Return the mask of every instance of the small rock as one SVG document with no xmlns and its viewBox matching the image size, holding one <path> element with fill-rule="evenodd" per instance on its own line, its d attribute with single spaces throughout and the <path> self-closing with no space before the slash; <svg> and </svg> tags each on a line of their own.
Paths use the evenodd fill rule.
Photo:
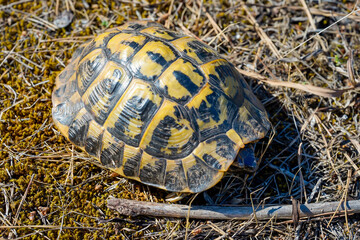
<svg viewBox="0 0 360 240">
<path fill-rule="evenodd" d="M 62 28 L 66 27 L 71 24 L 72 20 L 73 20 L 74 14 L 70 11 L 64 11 L 59 15 L 58 15 L 54 21 L 54 26 L 55 24 L 58 28 Z"/>
</svg>

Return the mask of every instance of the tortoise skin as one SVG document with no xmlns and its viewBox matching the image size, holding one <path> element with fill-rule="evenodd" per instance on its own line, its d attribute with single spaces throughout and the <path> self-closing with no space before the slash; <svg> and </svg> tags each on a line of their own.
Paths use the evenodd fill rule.
<svg viewBox="0 0 360 240">
<path fill-rule="evenodd" d="M 59 131 L 72 142 L 96 158 L 105 166 L 125 177 L 136 180 L 149 185 L 176 192 L 200 192 L 214 186 L 222 177 L 234 160 L 240 149 L 248 143 L 263 137 L 270 127 L 266 112 L 260 101 L 253 94 L 250 88 L 232 64 L 221 57 L 215 50 L 194 38 L 168 30 L 158 23 L 141 21 L 127 23 L 123 26 L 111 29 L 79 47 L 74 54 L 70 64 L 58 75 L 52 97 L 53 105 L 53 119 Z"/>
</svg>

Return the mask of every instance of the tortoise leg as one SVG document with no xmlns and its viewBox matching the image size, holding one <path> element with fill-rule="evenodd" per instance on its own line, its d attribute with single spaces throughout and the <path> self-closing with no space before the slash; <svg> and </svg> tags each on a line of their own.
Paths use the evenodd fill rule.
<svg viewBox="0 0 360 240">
<path fill-rule="evenodd" d="M 178 192 L 171 192 L 173 193 L 169 193 L 165 198 L 166 201 L 169 202 L 174 203 L 181 200 L 185 197 L 189 195 L 190 195 L 190 193 Z"/>
<path fill-rule="evenodd" d="M 235 164 L 239 167 L 249 171 L 255 171 L 258 165 L 258 160 L 255 156 L 254 152 L 254 148 L 253 144 L 247 144 L 245 148 L 241 149 L 240 150 L 236 158 Z"/>
</svg>

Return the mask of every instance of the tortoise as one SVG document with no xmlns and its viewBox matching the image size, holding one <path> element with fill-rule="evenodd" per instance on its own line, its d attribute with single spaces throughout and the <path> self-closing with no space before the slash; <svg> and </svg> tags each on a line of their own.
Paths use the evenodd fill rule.
<svg viewBox="0 0 360 240">
<path fill-rule="evenodd" d="M 71 61 L 57 77 L 52 97 L 53 108 L 52 115 L 56 126 L 66 138 L 100 161 L 101 164 L 125 177 L 172 192 L 183 193 L 194 193 L 206 190 L 218 183 L 235 159 L 241 159 L 240 166 L 253 168 L 257 165 L 251 149 L 244 146 L 263 137 L 271 126 L 262 103 L 257 99 L 244 79 L 234 66 L 212 48 L 195 38 L 165 28 L 159 23 L 148 21 L 134 21 L 106 31 L 80 46 L 74 53 Z M 245 154 L 251 157 L 237 157 Z"/>
</svg>

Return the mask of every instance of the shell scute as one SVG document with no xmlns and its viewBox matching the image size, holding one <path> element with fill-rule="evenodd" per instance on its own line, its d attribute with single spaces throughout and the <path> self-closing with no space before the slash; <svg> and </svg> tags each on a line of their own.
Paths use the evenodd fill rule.
<svg viewBox="0 0 360 240">
<path fill-rule="evenodd" d="M 107 49 L 109 53 L 110 58 L 114 61 L 119 61 L 124 64 L 125 63 L 127 63 L 138 50 L 143 47 L 144 44 L 149 40 L 148 37 L 141 35 L 136 35 L 128 33 L 121 33 L 117 35 L 116 35 L 110 39 L 107 45 Z"/>
<path fill-rule="evenodd" d="M 84 146 L 85 139 L 87 135 L 89 127 L 89 124 L 92 119 L 91 114 L 84 109 L 86 108 L 82 108 L 78 113 L 72 122 L 69 126 L 68 135 L 69 140 L 75 144 L 76 145 L 80 146 Z"/>
<path fill-rule="evenodd" d="M 123 162 L 122 167 L 119 168 L 117 172 L 118 172 L 124 176 L 134 179 L 139 181 L 139 170 L 141 161 L 141 157 L 143 152 L 141 149 L 135 148 L 125 144 L 124 149 Z"/>
<path fill-rule="evenodd" d="M 203 191 L 212 186 L 216 184 L 222 177 L 224 173 L 221 171 L 219 171 L 208 166 L 204 161 L 199 158 L 195 156 L 193 160 L 191 161 L 183 161 L 183 166 L 185 170 L 186 174 L 187 183 L 188 187 L 191 192 L 199 192 Z"/>
<path fill-rule="evenodd" d="M 241 107 L 243 103 L 244 99 L 244 91 L 241 82 L 244 81 L 242 77 L 232 65 L 225 60 L 221 59 L 218 59 L 207 63 L 200 66 L 200 68 L 205 74 L 205 75 L 209 80 L 210 84 L 218 89 L 226 95 L 233 103 L 239 107 Z"/>
<path fill-rule="evenodd" d="M 177 53 L 173 51 L 170 47 L 163 42 L 159 41 L 150 41 L 143 46 L 133 57 L 131 61 L 131 65 L 129 66 L 136 77 L 143 79 L 147 81 L 154 81 L 172 62 L 176 60 L 177 56 Z"/>
<path fill-rule="evenodd" d="M 185 56 L 193 61 L 198 64 L 203 64 L 212 60 L 220 58 L 216 51 L 209 46 L 191 37 L 187 36 L 171 41 L 171 44 L 184 56 Z"/>
<path fill-rule="evenodd" d="M 189 108 L 192 115 L 195 116 L 195 121 L 198 127 L 201 141 L 202 141 L 211 137 L 218 134 L 225 133 L 231 126 L 233 117 L 236 113 L 237 107 L 230 101 L 219 91 L 213 87 L 209 84 L 206 84 L 202 89 L 186 106 Z"/>
<path fill-rule="evenodd" d="M 195 156 L 202 160 L 210 167 L 216 170 L 222 171 L 226 171 L 233 161 L 237 154 L 237 144 L 232 141 L 226 134 L 222 134 L 213 137 L 202 142 L 199 145 L 193 152 Z"/>
<path fill-rule="evenodd" d="M 93 81 L 102 70 L 105 65 L 107 60 L 102 50 L 100 49 L 95 49 L 95 50 L 86 55 L 85 57 L 80 60 L 77 72 L 77 89 L 81 96 L 82 95 L 83 95 L 87 89 L 91 84 Z"/>
<path fill-rule="evenodd" d="M 112 169 L 121 168 L 123 164 L 124 152 L 124 148 L 125 144 L 121 141 L 112 135 L 112 134 L 105 130 L 103 134 L 102 144 L 101 148 L 100 157 L 99 156 L 100 161 L 103 165 Z"/>
<path fill-rule="evenodd" d="M 53 92 L 52 98 L 54 105 L 52 109 L 52 115 L 55 123 L 61 132 L 68 138 L 68 128 L 80 111 L 84 108 L 84 104 L 81 100 L 81 97 L 77 91 L 76 92 L 70 91 L 73 82 L 69 82 L 59 87 L 59 90 L 62 86 L 67 85 L 66 90 L 61 97 L 61 91 L 57 93 L 58 89 Z"/>
<path fill-rule="evenodd" d="M 154 84 L 157 88 L 163 94 L 167 97 L 179 103 L 184 104 L 198 92 L 204 84 L 205 84 L 206 80 L 202 74 L 196 66 L 190 62 L 184 59 L 179 58 L 168 67 L 158 78 Z"/>
<path fill-rule="evenodd" d="M 174 160 L 170 161 L 167 161 L 167 163 L 165 175 L 165 180 L 164 185 L 165 189 L 169 190 L 170 191 L 179 192 L 188 190 L 188 186 L 186 177 L 184 169 L 182 162 L 182 160 Z"/>
<path fill-rule="evenodd" d="M 270 127 L 270 123 L 267 119 L 267 117 L 263 111 L 259 109 L 252 103 L 246 100 L 243 105 L 239 110 L 234 119 L 233 124 L 233 129 L 238 133 L 242 140 L 244 144 L 251 142 L 264 137 L 266 133 Z"/>
<path fill-rule="evenodd" d="M 89 153 L 91 155 L 97 157 L 99 157 L 101 149 L 102 141 L 104 130 L 95 120 L 90 120 L 88 128 L 87 135 L 84 142 L 85 151 Z"/>
<path fill-rule="evenodd" d="M 132 81 L 130 85 L 121 97 L 117 104 L 109 115 L 105 124 L 109 132 L 119 139 L 128 144 L 135 147 L 138 147 L 141 140 L 141 137 L 146 126 L 152 120 L 153 116 L 159 108 L 163 100 L 163 98 L 154 91 L 152 90 L 151 85 L 138 79 Z"/>
<path fill-rule="evenodd" d="M 103 124 L 106 120 L 120 98 L 124 92 L 127 88 L 131 81 L 131 76 L 126 71 L 123 66 L 111 61 L 106 63 L 103 69 L 83 94 L 82 99 L 87 109 L 91 112 L 95 119 L 99 124 Z"/>
<path fill-rule="evenodd" d="M 144 152 L 141 159 L 141 162 L 139 174 L 140 181 L 156 187 L 165 185 L 164 184 L 166 169 L 166 160 L 162 158 L 157 158 L 150 155 L 145 152 Z"/>
<path fill-rule="evenodd" d="M 192 126 L 190 117 L 185 108 L 177 104 L 167 100 L 165 100 L 159 110 L 154 116 L 143 136 L 140 146 L 143 149 L 148 153 L 159 158 L 176 159 L 184 157 L 190 154 L 194 148 L 198 143 L 198 137 L 196 132 Z"/>
</svg>

